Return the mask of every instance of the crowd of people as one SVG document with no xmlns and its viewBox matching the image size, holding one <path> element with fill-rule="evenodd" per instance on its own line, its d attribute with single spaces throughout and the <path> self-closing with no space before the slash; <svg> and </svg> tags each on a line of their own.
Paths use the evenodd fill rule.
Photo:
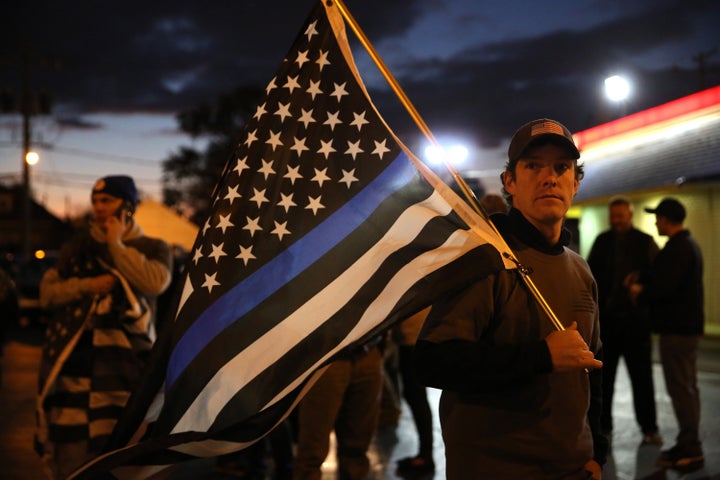
<svg viewBox="0 0 720 480">
<path fill-rule="evenodd" d="M 585 173 L 570 130 L 555 120 L 538 118 L 520 127 L 509 143 L 507 163 L 501 176 L 504 197 L 489 196 L 480 203 L 518 259 L 519 268 L 492 273 L 441 299 L 387 332 L 336 356 L 287 420 L 252 448 L 217 459 L 217 468 L 243 478 L 265 478 L 269 470 L 265 459 L 272 457 L 274 479 L 319 480 L 330 448 L 330 434 L 335 433 L 338 479 L 366 479 L 371 466 L 367 453 L 379 422 L 388 347 L 395 346 L 397 377 L 393 382 L 410 410 L 417 432 L 418 453 L 397 461 L 397 475 L 417 479 L 435 472 L 433 415 L 440 417 L 447 480 L 488 478 L 599 479 L 607 458 L 613 427 L 612 403 L 619 360 L 623 356 L 631 381 L 636 418 L 644 444 L 661 445 L 652 374 L 652 333 L 658 333 L 662 370 L 680 430 L 672 447 L 661 452 L 658 466 L 685 469 L 698 468 L 704 461 L 700 432 L 700 406 L 696 361 L 704 324 L 701 250 L 684 225 L 686 209 L 677 199 L 667 198 L 646 211 L 655 215 L 658 235 L 669 238 L 660 250 L 652 236 L 633 227 L 633 203 L 625 197 L 612 198 L 608 205 L 609 229 L 596 238 L 587 260 L 568 247 L 571 239 L 564 221 Z M 47 329 L 40 372 L 37 451 L 47 461 L 49 477 L 60 479 L 101 451 L 133 389 L 137 386 L 155 338 L 157 299 L 172 283 L 173 261 L 170 246 L 161 239 L 147 237 L 133 216 L 139 198 L 133 179 L 122 174 L 100 178 L 91 190 L 92 220 L 62 250 L 55 266 L 46 271 L 40 286 L 40 302 L 54 312 Z M 533 289 L 529 288 L 526 266 L 532 268 L 531 279 L 561 323 L 552 323 Z M 431 410 L 425 387 L 442 389 L 439 411 Z M 1 275 L 0 301 L 11 301 L 11 281 Z"/>
</svg>

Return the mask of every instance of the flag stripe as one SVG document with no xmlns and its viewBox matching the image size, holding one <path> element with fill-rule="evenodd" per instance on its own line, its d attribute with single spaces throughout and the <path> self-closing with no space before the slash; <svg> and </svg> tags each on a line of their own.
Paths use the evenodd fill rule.
<svg viewBox="0 0 720 480">
<path fill-rule="evenodd" d="M 323 255 L 336 244 L 339 239 L 348 234 L 364 221 L 378 205 L 401 186 L 416 177 L 417 172 L 405 154 L 401 154 L 370 184 L 370 188 L 365 188 L 354 198 L 345 204 L 329 218 L 290 247 L 230 290 L 213 304 L 190 326 L 176 346 L 170 359 L 166 381 L 166 385 L 171 386 L 180 374 L 200 351 L 207 346 L 210 341 L 235 321 Z M 254 292 L 252 296 L 247 295 L 248 288 Z"/>
<path fill-rule="evenodd" d="M 246 359 L 256 358 L 259 352 L 275 361 L 300 340 L 323 325 L 323 320 L 336 313 L 343 303 L 350 301 L 355 289 L 360 288 L 361 282 L 375 281 L 370 275 L 392 252 L 382 252 L 379 247 L 370 248 L 374 245 L 394 244 L 396 248 L 411 242 L 417 243 L 413 248 L 417 250 L 419 245 L 428 245 L 423 248 L 434 248 L 438 241 L 451 234 L 453 229 L 443 216 L 441 228 L 447 232 L 439 235 L 436 228 L 425 234 L 428 240 L 418 240 L 417 232 L 428 229 L 423 227 L 422 215 L 428 215 L 428 220 L 437 219 L 438 211 L 429 207 L 437 197 L 433 197 L 422 204 L 405 211 L 386 236 L 394 238 L 394 242 L 380 242 L 364 233 L 367 229 L 361 228 L 347 239 L 348 243 L 366 242 L 369 252 L 357 263 L 355 254 L 343 259 L 343 253 L 349 251 L 344 244 L 339 245 L 337 253 L 330 252 L 324 265 L 321 261 L 296 281 L 304 291 L 312 281 L 311 290 L 321 292 L 307 303 L 304 295 L 296 296 L 292 284 L 278 292 L 277 296 L 269 298 L 258 312 L 254 312 L 241 322 L 232 327 L 217 339 L 218 344 L 211 344 L 203 358 L 199 358 L 176 389 L 172 390 L 173 395 L 193 398 L 196 393 L 193 389 L 209 371 L 215 371 L 212 365 L 231 360 L 227 358 L 218 359 L 218 352 L 228 352 L 239 351 L 234 338 L 238 338 L 240 354 L 234 360 L 239 365 L 238 372 L 232 372 L 233 384 L 239 388 L 257 376 L 260 365 L 250 365 Z M 251 345 L 265 330 L 269 331 L 265 340 Z M 214 381 L 221 385 L 225 374 L 221 369 Z M 314 348 L 305 350 L 306 355 L 325 353 Z M 177 410 L 172 411 L 175 416 L 184 409 L 180 402 L 176 402 Z M 172 420 L 162 419 L 161 425 L 172 425 Z M 336 271 L 328 271 L 324 266 L 333 264 Z M 370 220 L 368 228 L 375 229 L 378 225 Z M 234 349 L 223 348 L 228 342 L 234 344 Z M 209 385 L 206 391 L 215 393 L 217 389 Z M 195 414 L 203 416 L 210 413 L 206 410 Z M 246 326 L 246 322 L 255 323 L 255 328 Z M 393 259 L 399 265 L 407 262 Z M 208 402 L 209 398 L 203 398 L 201 402 Z M 337 328 L 327 328 L 336 333 Z M 166 410 L 165 414 L 170 416 L 170 411 Z"/>
</svg>

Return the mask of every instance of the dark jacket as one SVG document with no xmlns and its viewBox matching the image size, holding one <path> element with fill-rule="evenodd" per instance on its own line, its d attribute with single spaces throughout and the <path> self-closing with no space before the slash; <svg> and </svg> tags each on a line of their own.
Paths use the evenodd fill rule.
<svg viewBox="0 0 720 480">
<path fill-rule="evenodd" d="M 643 276 L 640 281 L 643 285 L 643 291 L 638 300 L 649 304 L 651 311 L 651 318 L 653 330 L 661 334 L 702 335 L 704 331 L 703 260 L 700 248 L 688 230 L 682 230 L 671 237 L 657 256 L 648 274 Z"/>
<path fill-rule="evenodd" d="M 627 291 L 624 287 L 623 281 L 628 274 L 648 271 L 659 249 L 652 236 L 645 233 L 633 227 L 624 234 L 619 234 L 611 230 L 603 232 L 596 238 L 588 257 L 588 263 L 596 280 L 598 287 L 601 316 L 605 313 L 616 313 L 627 312 L 632 307 Z"/>
<path fill-rule="evenodd" d="M 420 383 L 443 390 L 439 413 L 446 445 L 446 465 L 448 478 L 497 478 L 501 470 L 503 478 L 559 478 L 575 469 L 582 471 L 586 461 L 593 457 L 603 465 L 607 450 L 607 441 L 599 432 L 599 409 L 601 394 L 601 372 L 554 372 L 548 347 L 544 339 L 554 328 L 519 277 L 517 270 L 502 270 L 478 281 L 467 288 L 434 303 L 415 346 L 415 367 Z M 586 262 L 567 248 L 568 232 L 563 233 L 560 244 L 549 246 L 543 236 L 514 208 L 508 215 L 493 216 L 493 220 L 522 263 L 535 269 L 532 278 L 560 319 L 578 322 L 578 329 L 594 352 L 600 348 L 596 285 Z"/>
</svg>

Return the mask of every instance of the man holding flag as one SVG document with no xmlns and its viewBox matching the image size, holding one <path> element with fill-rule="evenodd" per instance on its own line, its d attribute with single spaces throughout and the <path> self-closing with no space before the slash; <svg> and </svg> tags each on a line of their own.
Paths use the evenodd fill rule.
<svg viewBox="0 0 720 480">
<path fill-rule="evenodd" d="M 446 454 L 447 479 L 587 479 L 600 479 L 608 443 L 599 433 L 601 362 L 594 357 L 600 348 L 596 284 L 585 260 L 567 248 L 570 233 L 562 226 L 584 171 L 577 161 L 580 155 L 567 128 L 551 119 L 539 119 L 523 125 L 515 134 L 509 146 L 508 161 L 501 179 L 511 210 L 491 217 L 521 264 L 517 270 L 499 270 L 433 304 L 415 348 L 417 375 L 428 386 L 442 389 L 440 415 Z M 534 268 L 533 278 L 562 322 L 564 329 L 555 329 L 520 276 Z"/>
</svg>

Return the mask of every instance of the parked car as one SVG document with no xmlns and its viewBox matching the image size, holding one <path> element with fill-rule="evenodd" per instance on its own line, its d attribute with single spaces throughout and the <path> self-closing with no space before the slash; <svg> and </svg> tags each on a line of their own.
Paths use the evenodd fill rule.
<svg viewBox="0 0 720 480">
<path fill-rule="evenodd" d="M 39 297 L 39 288 L 40 282 L 46 270 L 55 264 L 56 258 L 53 254 L 41 256 L 37 254 L 34 258 L 24 259 L 18 256 L 7 255 L 3 258 L 1 267 L 8 273 L 14 283 L 19 309 L 18 322 L 21 327 L 27 327 L 31 325 L 44 324 L 48 318 L 49 312 L 40 306 Z"/>
<path fill-rule="evenodd" d="M 0 356 L 2 353 L 3 347 L 6 340 L 6 336 L 13 323 L 17 323 L 19 316 L 19 311 L 17 291 L 13 280 L 9 274 L 4 268 L 0 267 Z"/>
</svg>

